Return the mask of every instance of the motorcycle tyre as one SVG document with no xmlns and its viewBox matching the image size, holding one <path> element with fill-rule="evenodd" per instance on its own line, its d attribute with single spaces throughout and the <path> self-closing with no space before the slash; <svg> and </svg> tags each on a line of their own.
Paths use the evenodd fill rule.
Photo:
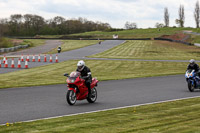
<svg viewBox="0 0 200 133">
<path fill-rule="evenodd" d="M 191 81 L 188 81 L 188 88 L 190 92 L 193 92 L 194 90 L 194 86 L 192 86 Z"/>
<path fill-rule="evenodd" d="M 70 96 L 71 98 L 71 94 L 72 96 L 75 92 L 72 90 L 68 90 L 67 92 L 66 99 L 69 105 L 74 105 L 75 104 L 77 100 L 75 96 L 75 100 L 73 101 L 72 102 Z M 76 95 L 76 94 L 75 93 L 75 95 Z"/>
<path fill-rule="evenodd" d="M 97 97 L 97 89 L 95 87 L 90 91 L 95 91 L 94 94 L 95 92 L 95 98 L 94 99 L 90 97 L 87 97 L 87 101 L 90 103 L 94 103 L 96 101 Z M 91 93 L 91 95 L 92 95 L 92 94 Z M 93 93 L 93 92 L 92 92 L 92 93 Z"/>
</svg>

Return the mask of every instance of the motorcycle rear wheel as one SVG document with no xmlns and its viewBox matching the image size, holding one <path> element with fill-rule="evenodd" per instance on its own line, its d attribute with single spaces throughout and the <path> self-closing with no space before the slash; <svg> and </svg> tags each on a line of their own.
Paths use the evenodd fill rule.
<svg viewBox="0 0 200 133">
<path fill-rule="evenodd" d="M 193 92 L 194 90 L 194 85 L 192 85 L 191 81 L 188 81 L 188 88 L 190 92 Z"/>
<path fill-rule="evenodd" d="M 77 101 L 76 94 L 73 90 L 68 90 L 67 92 L 66 99 L 69 105 L 74 105 L 76 102 Z"/>
<path fill-rule="evenodd" d="M 90 103 L 94 103 L 96 101 L 97 97 L 97 91 L 95 87 L 91 90 L 91 97 L 87 97 L 87 101 Z"/>
</svg>

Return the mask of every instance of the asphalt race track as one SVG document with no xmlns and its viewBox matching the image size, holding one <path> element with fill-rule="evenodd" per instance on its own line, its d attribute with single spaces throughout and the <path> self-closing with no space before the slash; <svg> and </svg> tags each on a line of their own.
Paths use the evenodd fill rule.
<svg viewBox="0 0 200 133">
<path fill-rule="evenodd" d="M 66 95 L 67 89 L 66 84 L 32 87 L 31 87 L 0 89 L 0 124 L 10 123 L 44 118 L 57 116 L 74 114 L 106 109 L 142 104 L 156 102 L 175 99 L 191 97 L 200 96 L 200 91 L 190 92 L 188 91 L 187 86 L 184 75 L 176 75 L 174 76 L 153 77 L 147 78 L 141 78 L 121 80 L 111 81 L 103 81 L 99 82 L 97 89 L 98 93 L 98 97 L 96 103 L 90 104 L 85 100 L 79 101 L 73 106 L 69 106 L 66 101 Z M 94 49 L 95 45 L 91 45 L 93 46 L 89 46 L 91 52 L 85 51 L 83 47 L 81 53 L 81 49 L 62 53 L 65 56 L 60 58 L 61 61 L 67 58 L 69 59 L 76 58 L 84 58 L 84 56 L 94 54 L 105 50 L 98 45 L 99 49 L 93 52 L 91 49 Z M 110 41 L 110 46 L 104 45 L 108 49 L 122 43 L 117 41 Z M 76 53 L 77 57 L 71 56 L 71 55 Z"/>
<path fill-rule="evenodd" d="M 16 88 L 4 89 L 0 90 L 0 124 L 4 124 L 7 122 L 15 122 L 31 120 L 57 116 L 73 114 L 106 109 L 140 104 L 162 101 L 182 98 L 198 96 L 200 95 L 200 91 L 190 92 L 187 89 L 187 85 L 185 81 L 184 75 L 175 75 L 177 76 L 158 77 L 142 78 L 121 80 L 111 81 L 104 81 L 100 82 L 97 89 L 98 93 L 98 98 L 96 103 L 90 104 L 85 100 L 79 101 L 73 106 L 68 105 L 65 97 L 67 89 L 66 84 L 45 86 L 33 87 Z"/>
<path fill-rule="evenodd" d="M 116 46 L 124 42 L 123 40 L 109 40 L 102 42 L 100 45 L 98 44 L 93 45 L 82 48 L 69 51 L 65 52 L 60 52 L 62 53 L 58 54 L 58 58 L 59 62 L 65 61 L 73 59 L 85 59 L 85 57 L 91 55 L 95 54 L 100 53 L 106 50 Z M 53 63 L 47 62 L 45 64 L 44 59 L 42 55 L 41 60 L 41 62 L 29 62 L 29 68 L 45 65 L 51 64 Z M 23 69 L 25 64 L 26 63 L 22 62 L 21 63 L 22 68 L 21 69 L 15 68 L 14 69 L 10 68 L 4 68 L 3 65 L 1 69 L 0 67 L 0 73 L 4 73 L 16 71 Z M 53 61 L 55 64 L 55 60 L 56 54 L 52 54 Z M 15 58 L 15 65 L 16 67 L 18 62 L 18 58 Z M 11 62 L 11 58 L 10 60 L 8 60 L 10 67 Z M 47 60 L 49 60 L 49 54 L 47 57 Z M 30 57 L 30 60 L 32 60 L 32 57 Z M 21 56 L 21 54 L 17 56 Z M 25 57 L 24 58 L 25 60 Z M 37 58 L 36 59 L 37 61 Z"/>
</svg>

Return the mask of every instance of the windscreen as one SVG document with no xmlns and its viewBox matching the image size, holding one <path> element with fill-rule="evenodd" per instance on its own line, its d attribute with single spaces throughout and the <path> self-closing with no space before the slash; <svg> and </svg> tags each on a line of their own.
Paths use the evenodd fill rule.
<svg viewBox="0 0 200 133">
<path fill-rule="evenodd" d="M 188 73 L 190 73 L 194 70 L 192 69 L 187 70 Z"/>
<path fill-rule="evenodd" d="M 70 77 L 73 78 L 77 78 L 80 74 L 80 72 L 74 71 L 70 73 Z"/>
</svg>

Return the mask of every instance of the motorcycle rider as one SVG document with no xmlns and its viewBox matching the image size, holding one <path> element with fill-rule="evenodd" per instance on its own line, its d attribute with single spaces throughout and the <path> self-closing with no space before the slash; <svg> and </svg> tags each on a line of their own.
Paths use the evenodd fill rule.
<svg viewBox="0 0 200 133">
<path fill-rule="evenodd" d="M 59 54 L 61 51 L 61 46 L 59 46 L 57 50 Z"/>
<path fill-rule="evenodd" d="M 86 66 L 84 61 L 83 60 L 79 60 L 81 61 L 78 61 L 77 66 L 77 70 L 75 70 L 81 73 L 81 78 L 85 79 L 85 83 L 88 89 L 88 97 L 91 97 L 91 90 L 90 86 L 92 81 L 92 77 L 90 69 Z"/>
<path fill-rule="evenodd" d="M 199 76 L 200 76 L 199 67 L 199 65 L 195 63 L 195 61 L 196 60 L 192 59 L 189 61 L 190 63 L 187 68 L 187 70 L 192 69 L 190 70 L 195 70 L 195 73 Z"/>
</svg>

